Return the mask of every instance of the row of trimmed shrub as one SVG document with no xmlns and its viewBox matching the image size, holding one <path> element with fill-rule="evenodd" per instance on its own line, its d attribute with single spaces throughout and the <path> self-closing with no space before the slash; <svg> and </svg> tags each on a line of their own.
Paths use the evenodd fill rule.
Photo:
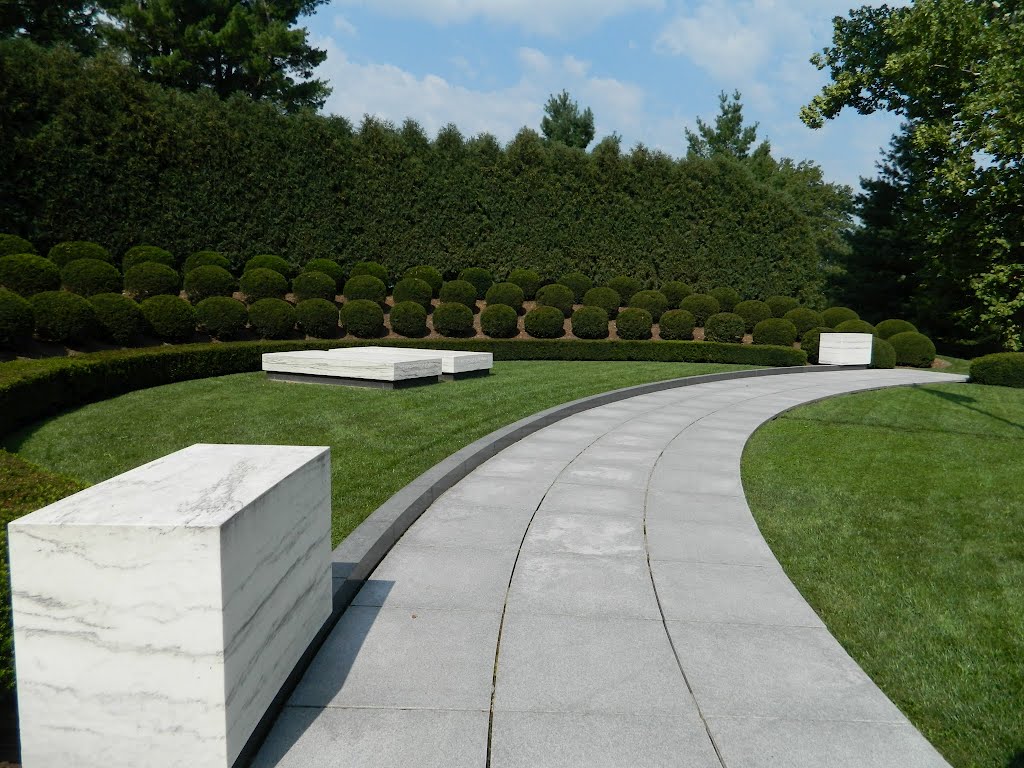
<svg viewBox="0 0 1024 768">
<path fill-rule="evenodd" d="M 1016 388 L 1024 388 L 1024 353 L 1018 352 L 1003 352 L 986 355 L 973 360 L 970 367 L 970 380 L 975 383 Z"/>
</svg>

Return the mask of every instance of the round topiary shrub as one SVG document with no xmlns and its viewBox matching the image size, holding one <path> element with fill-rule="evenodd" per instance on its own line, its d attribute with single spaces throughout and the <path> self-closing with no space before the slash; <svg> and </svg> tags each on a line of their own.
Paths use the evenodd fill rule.
<svg viewBox="0 0 1024 768">
<path fill-rule="evenodd" d="M 237 338 L 245 331 L 248 323 L 248 312 L 246 306 L 236 299 L 225 296 L 212 296 L 202 300 L 195 306 L 196 318 L 199 326 L 213 337 L 222 340 Z"/>
<path fill-rule="evenodd" d="M 411 301 L 418 303 L 428 313 L 432 308 L 433 289 L 426 281 L 413 277 L 408 277 L 399 281 L 396 285 L 393 292 L 395 304 Z"/>
<path fill-rule="evenodd" d="M 753 343 L 761 345 L 792 346 L 797 338 L 796 326 L 791 322 L 783 318 L 773 317 L 759 322 L 753 329 Z"/>
<path fill-rule="evenodd" d="M 354 264 L 350 272 L 350 279 L 359 276 L 371 276 L 375 277 L 387 286 L 390 277 L 388 269 L 383 265 L 379 263 L 370 261 L 361 261 Z"/>
<path fill-rule="evenodd" d="M 796 328 L 798 338 L 802 339 L 805 332 L 816 327 L 824 327 L 824 322 L 821 314 L 811 309 L 799 307 L 785 313 L 784 319 L 788 320 L 793 323 Z"/>
<path fill-rule="evenodd" d="M 62 343 L 82 341 L 91 336 L 96 329 L 96 316 L 92 305 L 83 297 L 63 291 L 49 291 L 36 294 L 30 300 L 34 314 L 37 334 L 43 339 Z"/>
<path fill-rule="evenodd" d="M 541 287 L 542 279 L 540 275 L 535 271 L 527 269 L 514 269 L 509 273 L 507 281 L 516 284 L 523 290 L 524 294 L 525 300 L 531 301 L 535 298 L 537 290 Z"/>
<path fill-rule="evenodd" d="M 746 332 L 751 333 L 753 329 L 759 322 L 773 317 L 772 311 L 768 304 L 764 302 L 756 300 L 749 300 L 737 303 L 732 310 L 733 313 L 738 315 L 743 318 L 745 324 Z"/>
<path fill-rule="evenodd" d="M 637 307 L 627 307 L 619 313 L 616 322 L 617 335 L 619 339 L 628 340 L 646 340 L 652 337 L 653 318 L 648 310 Z"/>
<path fill-rule="evenodd" d="M 516 283 L 507 282 L 496 283 L 489 288 L 485 297 L 486 304 L 489 306 L 496 305 L 502 305 L 510 307 L 518 314 L 522 312 L 525 298 L 523 290 Z"/>
<path fill-rule="evenodd" d="M 452 280 L 444 283 L 439 293 L 439 299 L 442 304 L 447 303 L 458 303 L 468 307 L 474 312 L 476 309 L 476 289 L 472 284 L 467 281 L 461 280 Z"/>
<path fill-rule="evenodd" d="M 703 327 L 709 317 L 720 312 L 720 307 L 718 301 L 713 297 L 707 294 L 692 294 L 683 299 L 680 303 L 679 308 L 688 311 L 694 316 L 697 327 Z"/>
<path fill-rule="evenodd" d="M 1014 352 L 1002 352 L 983 356 L 973 360 L 970 367 L 970 382 L 978 384 L 1019 388 L 1024 388 L 1024 353 Z"/>
<path fill-rule="evenodd" d="M 876 337 L 873 338 L 872 356 L 870 368 L 881 369 L 891 369 L 896 367 L 896 353 L 894 347 L 887 341 Z"/>
<path fill-rule="evenodd" d="M 0 287 L 0 347 L 15 347 L 31 339 L 34 327 L 34 314 L 31 304 L 25 299 L 12 291 Z"/>
<path fill-rule="evenodd" d="M 295 307 L 286 301 L 275 298 L 266 298 L 256 302 L 248 308 L 249 322 L 255 332 L 263 339 L 283 339 L 292 335 L 295 329 L 297 318 Z"/>
<path fill-rule="evenodd" d="M 141 334 L 145 326 L 145 321 L 138 304 L 133 300 L 118 293 L 111 292 L 92 296 L 89 301 L 94 310 L 99 330 L 108 338 L 121 345 L 128 345 Z"/>
<path fill-rule="evenodd" d="M 335 282 L 334 294 L 332 294 L 331 301 L 344 284 L 344 271 L 340 264 L 329 259 L 319 258 L 309 261 L 303 268 L 302 272 L 319 272 L 328 275 Z"/>
<path fill-rule="evenodd" d="M 325 299 L 313 298 L 299 302 L 295 308 L 298 327 L 308 336 L 319 339 L 328 339 L 337 338 L 339 331 L 339 310 L 335 302 Z"/>
<path fill-rule="evenodd" d="M 526 313 L 524 320 L 524 329 L 528 335 L 534 338 L 548 339 L 561 338 L 565 332 L 564 324 L 565 318 L 563 311 L 553 306 L 540 306 Z"/>
<path fill-rule="evenodd" d="M 821 326 L 806 330 L 801 339 L 801 349 L 807 354 L 809 362 L 814 363 L 818 363 L 818 355 L 820 343 L 820 335 L 823 333 L 830 333 L 835 331 L 831 328 Z"/>
<path fill-rule="evenodd" d="M 122 277 L 119 271 L 112 265 L 107 262 L 94 259 L 78 259 L 65 265 L 61 271 L 61 281 L 66 289 L 74 293 L 87 297 L 103 293 L 116 293 L 122 288 Z"/>
<path fill-rule="evenodd" d="M 189 300 L 194 304 L 202 301 L 210 297 L 231 297 L 238 285 L 238 281 L 226 270 L 219 266 L 209 265 L 197 267 L 185 274 L 184 283 L 184 290 Z"/>
<path fill-rule="evenodd" d="M 668 281 L 661 286 L 661 293 L 664 294 L 671 308 L 678 308 L 681 301 L 694 292 L 691 286 L 679 281 Z"/>
<path fill-rule="evenodd" d="M 859 319 L 859 315 L 851 309 L 844 307 L 832 307 L 822 312 L 822 318 L 824 325 L 830 328 L 836 328 L 839 324 L 848 320 L 855 320 Z"/>
<path fill-rule="evenodd" d="M 462 338 L 475 335 L 472 310 L 464 304 L 459 302 L 450 302 L 442 304 L 436 308 L 433 314 L 433 328 L 442 336 Z"/>
<path fill-rule="evenodd" d="M 704 340 L 709 342 L 732 343 L 741 343 L 746 329 L 746 324 L 744 318 L 735 313 L 721 312 L 709 317 L 704 326 Z"/>
<path fill-rule="evenodd" d="M 431 288 L 433 298 L 438 297 L 441 288 L 443 284 L 443 277 L 440 271 L 434 267 L 427 265 L 415 266 L 407 270 L 404 275 L 405 278 L 414 278 L 422 280 L 428 284 Z"/>
<path fill-rule="evenodd" d="M 896 334 L 888 339 L 889 343 L 895 348 L 897 365 L 925 368 L 930 368 L 935 359 L 936 353 L 934 343 L 926 336 L 917 332 L 905 332 Z"/>
<path fill-rule="evenodd" d="M 911 323 L 907 321 L 899 319 L 887 319 L 878 324 L 876 327 L 877 334 L 881 339 L 886 340 L 898 333 L 909 332 L 917 332 L 917 328 Z"/>
<path fill-rule="evenodd" d="M 835 327 L 836 332 L 843 333 L 860 333 L 873 335 L 877 335 L 877 331 L 875 327 L 869 323 L 858 318 L 857 320 L 848 320 L 841 323 Z"/>
<path fill-rule="evenodd" d="M 231 270 L 231 263 L 225 256 L 219 253 L 211 251 L 199 251 L 188 256 L 185 261 L 183 271 L 186 274 L 196 268 L 203 266 L 217 266 L 230 272 Z"/>
<path fill-rule="evenodd" d="M 310 299 L 321 299 L 333 302 L 335 300 L 337 287 L 334 278 L 322 272 L 316 271 L 307 271 L 296 276 L 292 282 L 292 291 L 297 302 L 301 302 Z"/>
<path fill-rule="evenodd" d="M 125 271 L 139 264 L 150 262 L 163 264 L 173 269 L 177 266 L 175 258 L 169 251 L 155 246 L 139 245 L 131 248 L 125 253 L 122 259 L 122 269 Z"/>
<path fill-rule="evenodd" d="M 283 299 L 289 288 L 288 281 L 280 272 L 267 268 L 257 267 L 245 272 L 239 280 L 239 286 L 247 301 L 251 304 L 266 298 L 274 298 Z"/>
<path fill-rule="evenodd" d="M 626 276 L 619 276 L 608 281 L 605 286 L 614 290 L 619 294 L 622 304 L 627 305 L 634 294 L 642 290 L 643 286 L 641 282 L 634 278 Z"/>
<path fill-rule="evenodd" d="M 726 313 L 735 312 L 735 308 L 737 304 L 741 303 L 742 299 L 739 293 L 735 289 L 728 287 L 717 287 L 707 292 L 718 301 L 721 312 Z"/>
<path fill-rule="evenodd" d="M 57 266 L 48 259 L 28 253 L 0 256 L 0 285 L 25 297 L 46 291 L 55 291 L 61 287 L 61 274 Z"/>
<path fill-rule="evenodd" d="M 784 296 L 771 296 L 764 301 L 771 309 L 774 317 L 779 318 L 785 318 L 787 313 L 799 307 L 799 301 L 795 298 Z"/>
<path fill-rule="evenodd" d="M 469 267 L 461 271 L 458 276 L 459 279 L 468 282 L 474 286 L 477 299 L 484 299 L 487 291 L 494 282 L 493 276 L 488 270 L 477 267 Z"/>
<path fill-rule="evenodd" d="M 606 287 L 598 287 L 592 289 L 585 294 L 583 301 L 584 306 L 596 306 L 605 310 L 611 320 L 616 318 L 621 304 L 621 297 L 614 289 Z"/>
<path fill-rule="evenodd" d="M 125 273 L 123 283 L 125 291 L 138 300 L 142 300 L 159 295 L 176 295 L 181 287 L 180 278 L 177 272 L 166 265 L 150 262 L 146 262 L 131 268 Z"/>
<path fill-rule="evenodd" d="M 669 303 L 667 297 L 659 291 L 648 290 L 646 291 L 639 291 L 632 296 L 629 302 L 629 307 L 645 309 L 651 314 L 652 318 L 655 323 L 659 322 L 661 316 L 669 307 Z"/>
<path fill-rule="evenodd" d="M 553 307 L 562 311 L 564 317 L 568 318 L 572 315 L 575 298 L 574 292 L 567 286 L 557 283 L 546 285 L 539 289 L 536 295 L 536 301 L 539 306 Z"/>
<path fill-rule="evenodd" d="M 375 276 L 367 274 L 352 276 L 345 284 L 343 291 L 346 301 L 365 300 L 373 301 L 383 307 L 385 303 L 387 290 L 385 283 Z"/>
<path fill-rule="evenodd" d="M 248 260 L 244 265 L 243 274 L 256 269 L 269 269 L 279 273 L 287 279 L 291 279 L 296 275 L 298 271 L 295 267 L 282 257 L 275 255 L 265 254 L 263 255 L 258 255 Z"/>
<path fill-rule="evenodd" d="M 564 275 L 558 279 L 558 283 L 570 288 L 573 292 L 574 296 L 574 303 L 582 303 L 586 293 L 594 287 L 592 280 L 583 273 L 576 271 Z"/>
<path fill-rule="evenodd" d="M 603 308 L 596 306 L 584 306 L 572 313 L 572 333 L 579 339 L 606 339 L 609 335 L 609 320 L 607 312 Z"/>
<path fill-rule="evenodd" d="M 194 336 L 197 322 L 195 309 L 185 300 L 177 296 L 169 295 L 159 295 L 147 299 L 140 304 L 140 310 L 150 330 L 159 338 L 174 342 L 187 342 Z"/>
<path fill-rule="evenodd" d="M 659 335 L 662 340 L 683 340 L 692 341 L 695 322 L 693 314 L 685 310 L 676 309 L 665 312 L 661 317 L 659 325 Z"/>
<path fill-rule="evenodd" d="M 428 331 L 427 324 L 427 311 L 420 302 L 408 300 L 396 303 L 389 315 L 392 330 L 402 336 L 413 338 L 420 338 L 427 335 Z M 411 279 L 426 283 L 416 278 L 406 278 L 406 280 Z"/>
<path fill-rule="evenodd" d="M 519 334 L 518 319 L 518 314 L 515 309 L 505 304 L 489 304 L 481 313 L 480 317 L 482 333 L 491 338 L 513 338 Z"/>
<path fill-rule="evenodd" d="M 15 254 L 37 254 L 36 249 L 31 242 L 18 236 L 9 234 L 0 234 L 0 257 Z"/>
<path fill-rule="evenodd" d="M 386 334 L 383 310 L 379 302 L 367 299 L 356 299 L 344 304 L 341 314 L 342 323 L 348 331 L 359 338 L 378 338 Z M 370 275 L 362 275 L 361 277 L 373 277 Z"/>
<path fill-rule="evenodd" d="M 55 244 L 49 251 L 48 258 L 60 268 L 70 262 L 78 259 L 89 258 L 112 263 L 113 260 L 108 250 L 96 243 L 87 241 L 72 241 Z"/>
</svg>

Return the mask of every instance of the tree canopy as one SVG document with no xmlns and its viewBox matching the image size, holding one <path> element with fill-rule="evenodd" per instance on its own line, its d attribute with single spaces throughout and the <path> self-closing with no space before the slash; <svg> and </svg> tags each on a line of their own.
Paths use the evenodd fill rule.
<svg viewBox="0 0 1024 768">
<path fill-rule="evenodd" d="M 595 132 L 593 111 L 588 107 L 581 112 L 578 103 L 572 100 L 568 92 L 564 90 L 560 94 L 550 96 L 544 108 L 545 115 L 542 119 L 541 130 L 547 141 L 559 142 L 573 148 L 585 149 L 594 138 Z"/>
</svg>

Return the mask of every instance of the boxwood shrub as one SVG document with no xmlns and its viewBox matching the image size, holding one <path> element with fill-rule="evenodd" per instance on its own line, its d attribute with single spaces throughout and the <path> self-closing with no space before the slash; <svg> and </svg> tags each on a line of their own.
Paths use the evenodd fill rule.
<svg viewBox="0 0 1024 768">
<path fill-rule="evenodd" d="M 319 258 L 310 261 L 305 264 L 302 270 L 304 272 L 319 272 L 328 275 L 334 281 L 335 285 L 334 293 L 331 298 L 338 293 L 344 285 L 345 279 L 345 274 L 343 269 L 340 264 L 329 259 Z"/>
<path fill-rule="evenodd" d="M 741 295 L 734 289 L 730 287 L 716 287 L 707 292 L 718 301 L 720 312 L 727 313 L 735 313 L 735 308 L 742 300 Z"/>
<path fill-rule="evenodd" d="M 385 304 L 387 291 L 385 283 L 375 276 L 367 274 L 362 274 L 349 278 L 344 287 L 344 296 L 347 301 L 366 300 L 374 301 L 383 308 Z"/>
<path fill-rule="evenodd" d="M 659 327 L 660 338 L 664 340 L 681 340 L 692 341 L 695 324 L 695 319 L 692 313 L 681 309 L 674 309 L 666 312 L 661 316 Z"/>
<path fill-rule="evenodd" d="M 717 300 L 713 297 L 707 294 L 691 294 L 683 299 L 680 303 L 679 308 L 688 311 L 694 316 L 697 327 L 703 327 L 709 317 L 720 312 L 720 306 Z"/>
<path fill-rule="evenodd" d="M 19 236 L 8 234 L 0 234 L 0 257 L 8 255 L 25 253 L 30 254 L 37 254 L 36 248 L 31 242 Z"/>
<path fill-rule="evenodd" d="M 925 368 L 930 368 L 935 359 L 936 351 L 934 344 L 927 336 L 917 332 L 903 332 L 894 335 L 887 340 L 895 348 L 897 365 Z"/>
<path fill-rule="evenodd" d="M 835 327 L 836 332 L 843 333 L 860 333 L 864 334 L 877 335 L 876 327 L 863 320 L 858 319 L 856 320 L 848 320 L 844 321 Z"/>
<path fill-rule="evenodd" d="M 735 314 L 740 316 L 744 321 L 746 333 L 752 333 L 753 329 L 759 322 L 774 317 L 770 307 L 767 303 L 756 300 L 748 300 L 737 303 L 731 311 Z"/>
<path fill-rule="evenodd" d="M 643 340 L 650 339 L 652 335 L 653 318 L 648 310 L 638 307 L 627 307 L 620 312 L 616 321 L 617 334 L 620 339 L 631 340 Z"/>
<path fill-rule="evenodd" d="M 582 303 L 586 293 L 594 287 L 593 281 L 587 276 L 581 272 L 576 271 L 565 274 L 560 277 L 557 282 L 571 289 L 574 295 L 574 303 Z"/>
<path fill-rule="evenodd" d="M 573 313 L 571 321 L 573 335 L 580 339 L 603 339 L 609 337 L 609 320 L 607 312 L 603 308 L 596 306 L 584 306 Z"/>
<path fill-rule="evenodd" d="M 61 271 L 61 281 L 66 289 L 74 293 L 87 297 L 102 293 L 116 293 L 122 288 L 122 277 L 120 272 L 110 263 L 94 259 L 78 259 L 65 265 Z"/>
<path fill-rule="evenodd" d="M 292 335 L 295 329 L 297 318 L 295 307 L 286 301 L 275 298 L 268 298 L 257 301 L 248 308 L 249 322 L 256 334 L 265 339 L 283 339 Z"/>
<path fill-rule="evenodd" d="M 108 250 L 96 243 L 88 241 L 70 241 L 56 244 L 49 251 L 48 258 L 60 268 L 77 259 L 90 258 L 112 263 L 111 255 Z"/>
<path fill-rule="evenodd" d="M 898 333 L 909 332 L 917 332 L 918 329 L 911 323 L 905 320 L 897 319 L 888 319 L 883 321 L 876 326 L 877 335 L 882 339 L 886 340 Z"/>
<path fill-rule="evenodd" d="M 442 336 L 462 338 L 474 335 L 473 312 L 469 307 L 460 302 L 450 302 L 442 304 L 436 308 L 433 314 L 433 328 Z"/>
<path fill-rule="evenodd" d="M 248 311 L 245 304 L 233 298 L 225 296 L 212 296 L 202 300 L 195 305 L 196 318 L 199 326 L 213 337 L 222 340 L 227 340 L 237 338 L 243 334 L 248 324 Z"/>
<path fill-rule="evenodd" d="M 809 308 L 799 307 L 785 313 L 784 319 L 788 320 L 793 323 L 797 330 L 798 339 L 802 338 L 804 333 L 809 330 L 816 327 L 824 327 L 824 322 L 820 313 Z"/>
<path fill-rule="evenodd" d="M 349 279 L 361 276 L 373 276 L 379 280 L 387 286 L 389 284 L 390 276 L 388 269 L 384 265 L 377 262 L 367 261 L 361 261 L 354 264 L 349 275 Z"/>
<path fill-rule="evenodd" d="M 292 282 L 292 292 L 297 302 L 301 302 L 310 299 L 321 299 L 333 302 L 336 298 L 337 286 L 334 278 L 327 274 L 317 271 L 306 271 L 296 276 Z"/>
<path fill-rule="evenodd" d="M 266 298 L 274 298 L 283 299 L 289 288 L 288 280 L 279 272 L 268 268 L 257 267 L 243 273 L 239 281 L 240 291 L 245 295 L 247 302 L 251 304 Z"/>
<path fill-rule="evenodd" d="M 636 292 L 631 298 L 629 302 L 629 307 L 645 309 L 651 314 L 652 318 L 655 323 L 659 322 L 661 316 L 669 307 L 669 303 L 667 297 L 659 291 L 649 290 Z"/>
<path fill-rule="evenodd" d="M 771 308 L 774 317 L 779 318 L 785 318 L 787 313 L 799 307 L 799 301 L 795 298 L 784 296 L 772 296 L 765 299 L 765 303 Z"/>
<path fill-rule="evenodd" d="M 122 345 L 128 345 L 142 333 L 145 326 L 145 321 L 138 304 L 133 300 L 120 294 L 111 292 L 92 296 L 89 301 L 94 310 L 99 332 L 116 343 Z"/>
<path fill-rule="evenodd" d="M 614 290 L 619 294 L 622 305 L 627 305 L 634 294 L 642 290 L 643 286 L 641 282 L 635 278 L 624 276 L 619 276 L 611 279 L 607 282 L 605 286 Z"/>
<path fill-rule="evenodd" d="M 158 338 L 174 342 L 186 342 L 194 336 L 197 322 L 195 309 L 184 299 L 173 295 L 158 295 L 147 299 L 140 304 L 140 309 L 148 327 Z M 154 264 L 144 264 L 134 269 L 146 266 L 163 266 Z"/>
<path fill-rule="evenodd" d="M 809 329 L 804 333 L 801 339 L 801 349 L 807 354 L 809 362 L 817 364 L 818 360 L 818 356 L 821 333 L 829 333 L 834 332 L 834 329 L 822 326 Z"/>
<path fill-rule="evenodd" d="M 0 347 L 15 347 L 31 339 L 34 327 L 34 314 L 31 304 L 25 299 L 12 291 L 0 287 Z"/>
<path fill-rule="evenodd" d="M 359 338 L 378 338 L 387 334 L 384 325 L 384 314 L 381 305 L 376 301 L 368 299 L 354 299 L 344 305 L 341 312 L 341 320 L 346 330 Z M 363 275 L 357 277 L 373 277 L 370 275 Z"/>
<path fill-rule="evenodd" d="M 389 314 L 391 329 L 403 337 L 420 338 L 428 335 L 427 320 L 427 312 L 422 303 L 410 300 L 397 302 Z M 398 284 L 407 280 L 415 280 L 427 284 L 417 278 L 406 278 Z"/>
<path fill-rule="evenodd" d="M 668 281 L 661 285 L 661 293 L 664 294 L 669 303 L 669 307 L 673 309 L 678 308 L 681 301 L 694 292 L 691 286 L 680 281 Z"/>
<path fill-rule="evenodd" d="M 524 329 L 529 336 L 539 339 L 552 339 L 561 338 L 565 332 L 564 325 L 565 315 L 559 308 L 547 305 L 538 307 L 526 313 L 524 320 Z"/>
<path fill-rule="evenodd" d="M 468 307 L 474 312 L 476 309 L 476 298 L 477 294 L 476 289 L 472 283 L 461 279 L 445 282 L 439 293 L 439 299 L 442 304 L 447 303 L 458 303 Z"/>
<path fill-rule="evenodd" d="M 882 369 L 891 369 L 896 367 L 896 352 L 892 345 L 887 341 L 876 336 L 873 337 L 872 358 L 869 368 Z"/>
<path fill-rule="evenodd" d="M 742 343 L 745 331 L 745 321 L 743 317 L 735 313 L 721 312 L 709 317 L 704 326 L 704 340 L 722 343 Z"/>
<path fill-rule="evenodd" d="M 122 259 L 122 270 L 126 271 L 132 267 L 142 263 L 150 262 L 163 264 L 174 269 L 177 265 L 176 259 L 169 251 L 155 246 L 143 245 L 139 245 L 131 248 L 125 253 Z"/>
<path fill-rule="evenodd" d="M 796 327 L 792 322 L 783 318 L 773 317 L 759 322 L 753 329 L 753 344 L 765 345 L 792 346 L 797 338 Z"/>
<path fill-rule="evenodd" d="M 28 297 L 41 292 L 59 290 L 61 283 L 60 269 L 50 260 L 36 255 L 26 253 L 9 255 L 0 257 L 0 285 L 24 297 Z"/>
<path fill-rule="evenodd" d="M 487 337 L 500 339 L 513 338 L 519 334 L 518 319 L 518 314 L 516 310 L 505 304 L 496 303 L 487 305 L 481 313 L 480 318 L 482 331 Z"/>
<path fill-rule="evenodd" d="M 1020 388 L 1024 388 L 1024 353 L 1016 352 L 1003 352 L 986 355 L 973 360 L 970 367 L 970 381 L 978 384 Z"/>
<path fill-rule="evenodd" d="M 502 305 L 510 307 L 519 315 L 523 310 L 523 304 L 525 300 L 525 296 L 523 290 L 517 284 L 510 282 L 494 283 L 488 290 L 485 297 L 486 304 L 489 306 L 494 305 Z"/>
<path fill-rule="evenodd" d="M 534 300 L 537 291 L 543 282 L 541 276 L 534 270 L 518 268 L 520 269 L 514 269 L 509 273 L 507 281 L 516 284 L 523 290 L 525 300 L 530 301 Z"/>
<path fill-rule="evenodd" d="M 610 319 L 615 319 L 621 305 L 621 297 L 614 289 L 607 287 L 596 287 L 587 292 L 583 299 L 583 304 L 587 306 L 596 306 L 605 310 Z"/>
<path fill-rule="evenodd" d="M 406 277 L 399 281 L 395 286 L 393 294 L 395 304 L 411 301 L 418 303 L 427 313 L 432 310 L 433 289 L 430 284 L 420 278 Z"/>
<path fill-rule="evenodd" d="M 287 279 L 291 279 L 297 274 L 298 270 L 290 263 L 280 256 L 268 254 L 255 256 L 247 261 L 244 266 L 243 273 L 258 269 L 269 269 L 279 273 Z"/>
<path fill-rule="evenodd" d="M 439 270 L 432 266 L 427 265 L 413 266 L 405 272 L 403 278 L 414 278 L 422 280 L 428 284 L 431 288 L 433 298 L 437 298 L 444 281 L 442 274 Z"/>
<path fill-rule="evenodd" d="M 160 295 L 174 295 L 178 293 L 181 286 L 180 278 L 177 272 L 168 266 L 152 262 L 145 262 L 131 268 L 125 273 L 123 283 L 125 291 L 138 300 L 144 300 L 150 297 Z"/>
<path fill-rule="evenodd" d="M 310 337 L 320 339 L 332 339 L 337 337 L 339 332 L 339 307 L 332 301 L 319 298 L 311 298 L 299 302 L 295 308 L 297 322 L 301 331 Z"/>
<path fill-rule="evenodd" d="M 564 285 L 557 283 L 552 283 L 539 289 L 536 295 L 536 301 L 539 306 L 544 306 L 557 308 L 563 313 L 563 317 L 567 318 L 571 316 L 573 312 L 573 307 L 575 300 L 575 295 L 572 289 Z"/>
<path fill-rule="evenodd" d="M 848 320 L 855 320 L 859 319 L 859 315 L 854 311 L 846 307 L 832 307 L 822 312 L 822 318 L 824 325 L 830 328 L 835 328 L 840 324 Z"/>
<path fill-rule="evenodd" d="M 200 251 L 192 254 L 187 257 L 184 264 L 183 271 L 186 274 L 196 268 L 202 266 L 217 266 L 231 272 L 231 263 L 228 258 L 221 254 L 213 251 Z"/>
<path fill-rule="evenodd" d="M 36 332 L 42 339 L 61 343 L 78 342 L 86 340 L 95 333 L 96 327 L 95 311 L 90 303 L 83 297 L 65 291 L 49 291 L 36 294 L 30 299 L 35 319 Z"/>
<path fill-rule="evenodd" d="M 199 266 L 186 273 L 184 279 L 184 290 L 189 300 L 194 304 L 202 301 L 210 297 L 230 297 L 238 287 L 238 281 L 224 268 L 213 265 Z"/>
<path fill-rule="evenodd" d="M 461 271 L 458 276 L 459 279 L 468 282 L 474 286 L 477 299 L 484 299 L 487 291 L 494 282 L 493 276 L 487 269 L 476 267 L 469 267 Z"/>
</svg>

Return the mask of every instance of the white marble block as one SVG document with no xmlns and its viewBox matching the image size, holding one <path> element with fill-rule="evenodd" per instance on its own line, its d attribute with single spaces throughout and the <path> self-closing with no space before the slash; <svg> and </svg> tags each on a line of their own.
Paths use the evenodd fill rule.
<svg viewBox="0 0 1024 768">
<path fill-rule="evenodd" d="M 330 456 L 328 447 L 195 445 L 87 489 L 9 524 L 9 541 L 22 755 L 24 768 L 170 768 L 226 768 L 231 766 L 292 669 L 331 613 Z"/>
<path fill-rule="evenodd" d="M 410 348 L 380 347 L 360 347 L 356 348 L 337 348 L 330 351 L 334 354 L 347 355 L 357 348 L 360 355 L 371 356 L 383 359 L 440 359 L 442 374 L 460 374 L 493 369 L 493 354 L 488 352 L 480 352 Z"/>
<path fill-rule="evenodd" d="M 441 374 L 441 362 L 439 358 L 397 354 L 387 355 L 363 351 L 371 348 L 354 347 L 325 351 L 314 350 L 262 354 L 262 369 L 269 373 L 347 379 L 392 382 L 429 378 L 437 379 Z M 402 350 L 390 350 L 397 353 Z"/>
<path fill-rule="evenodd" d="M 870 365 L 872 361 L 873 338 L 872 334 L 854 333 L 822 333 L 820 337 L 818 359 L 819 364 L 826 365 Z"/>
</svg>

